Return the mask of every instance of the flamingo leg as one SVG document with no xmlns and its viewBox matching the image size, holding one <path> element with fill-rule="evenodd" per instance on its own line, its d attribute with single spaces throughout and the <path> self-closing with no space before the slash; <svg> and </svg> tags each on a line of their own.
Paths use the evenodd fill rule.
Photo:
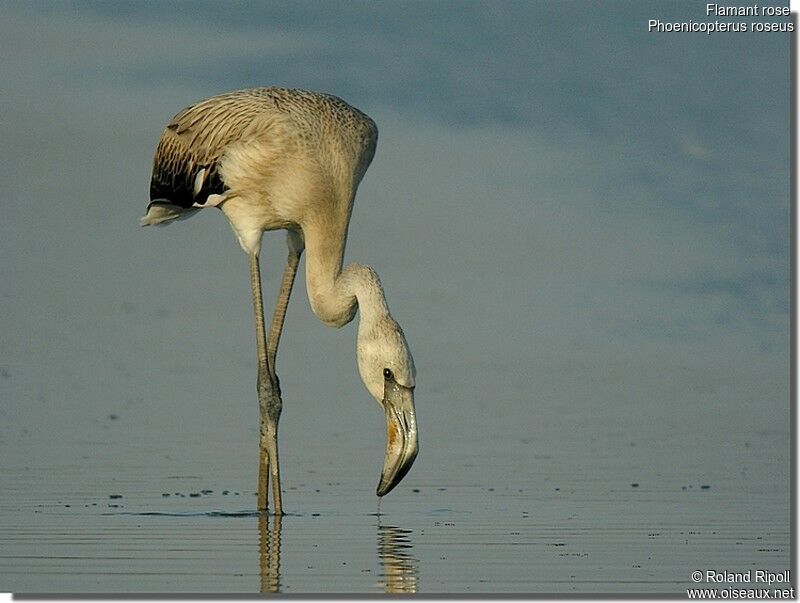
<svg viewBox="0 0 800 603">
<path fill-rule="evenodd" d="M 279 388 L 279 382 L 276 372 L 276 356 L 290 297 L 297 272 L 300 258 L 304 249 L 304 241 L 301 233 L 297 231 L 287 230 L 287 243 L 289 250 L 286 266 L 284 270 L 281 287 L 275 308 L 267 342 L 267 362 L 272 378 Z"/>
<path fill-rule="evenodd" d="M 282 407 L 279 387 L 276 380 L 272 378 L 272 373 L 268 360 L 259 259 L 258 252 L 249 255 L 251 286 L 254 310 L 258 359 L 258 370 L 257 389 L 259 398 L 260 418 L 260 441 L 258 507 L 258 511 L 266 511 L 268 507 L 267 495 L 270 476 L 272 481 L 274 511 L 275 515 L 282 515 L 279 462 L 277 444 L 278 423 Z"/>
</svg>

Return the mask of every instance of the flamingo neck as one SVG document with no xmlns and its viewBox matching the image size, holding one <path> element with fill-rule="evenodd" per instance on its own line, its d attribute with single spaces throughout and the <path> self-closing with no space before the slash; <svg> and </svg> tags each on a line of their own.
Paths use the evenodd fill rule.
<svg viewBox="0 0 800 603">
<path fill-rule="evenodd" d="M 351 263 L 342 270 L 342 261 L 346 237 L 326 237 L 322 241 L 306 236 L 306 274 L 308 295 L 313 312 L 327 326 L 340 327 L 348 323 L 354 318 L 356 310 L 360 310 L 360 319 L 359 330 L 367 329 L 390 314 L 380 279 L 373 268 L 359 263 Z"/>
</svg>

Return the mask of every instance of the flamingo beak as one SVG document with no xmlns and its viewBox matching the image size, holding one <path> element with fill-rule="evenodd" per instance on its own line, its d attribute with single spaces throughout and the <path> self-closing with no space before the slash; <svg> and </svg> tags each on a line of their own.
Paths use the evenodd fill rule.
<svg viewBox="0 0 800 603">
<path fill-rule="evenodd" d="M 418 453 L 418 438 L 414 402 L 413 388 L 404 387 L 391 380 L 387 380 L 384 385 L 384 394 L 383 405 L 386 413 L 387 443 L 385 458 L 381 477 L 377 489 L 377 496 L 383 496 L 389 492 L 399 483 L 409 470 Z"/>
</svg>

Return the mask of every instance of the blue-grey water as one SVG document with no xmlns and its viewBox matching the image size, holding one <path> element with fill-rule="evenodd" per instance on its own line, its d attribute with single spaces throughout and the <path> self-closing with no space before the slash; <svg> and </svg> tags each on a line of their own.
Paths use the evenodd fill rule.
<svg viewBox="0 0 800 603">
<path fill-rule="evenodd" d="M 648 34 L 647 18 L 680 21 L 703 19 L 697 3 L 474 3 L 457 4 L 197 4 L 188 15 L 181 4 L 7 4 L 0 8 L 0 70 L 4 78 L 0 296 L 0 590 L 22 593 L 234 592 L 333 593 L 662 593 L 683 597 L 695 570 L 783 572 L 790 564 L 788 37 L 782 34 Z M 355 323 L 339 331 L 325 328 L 309 310 L 303 278 L 298 279 L 277 364 L 284 396 L 280 438 L 285 518 L 256 516 L 257 419 L 255 351 L 246 261 L 221 213 L 211 210 L 163 229 L 141 229 L 152 154 L 163 124 L 183 105 L 227 89 L 271 83 L 331 91 L 370 113 L 380 127 L 379 149 L 356 199 L 346 260 L 372 264 L 382 277 L 393 314 L 404 328 L 416 361 L 420 456 L 402 484 L 379 503 L 375 495 L 384 449 L 383 413 L 362 387 L 355 364 Z M 268 234 L 262 259 L 268 305 L 275 297 L 285 247 L 282 233 Z"/>
</svg>

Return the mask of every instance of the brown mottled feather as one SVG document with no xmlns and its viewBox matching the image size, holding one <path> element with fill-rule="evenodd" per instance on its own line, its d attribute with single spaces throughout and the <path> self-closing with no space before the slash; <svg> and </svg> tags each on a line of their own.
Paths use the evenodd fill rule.
<svg viewBox="0 0 800 603">
<path fill-rule="evenodd" d="M 202 101 L 183 110 L 170 121 L 164 131 L 155 155 L 150 192 L 150 200 L 165 199 L 176 205 L 187 208 L 195 203 L 204 204 L 210 194 L 221 194 L 225 187 L 219 176 L 218 164 L 227 144 L 239 138 L 255 116 L 274 107 L 267 96 L 256 97 L 239 93 L 231 93 Z M 200 191 L 195 195 L 194 190 L 195 178 L 201 169 L 207 169 Z"/>
<path fill-rule="evenodd" d="M 372 158 L 378 130 L 371 119 L 339 98 L 325 94 L 279 88 L 257 88 L 237 91 L 205 99 L 179 112 L 169 123 L 163 133 L 155 154 L 150 191 L 150 201 L 163 200 L 184 208 L 205 204 L 210 194 L 223 194 L 227 187 L 219 175 L 219 164 L 229 144 L 242 140 L 255 118 L 266 113 L 277 113 L 290 116 L 298 128 L 298 135 L 311 132 L 323 133 L 325 120 L 315 123 L 308 123 L 309 116 L 318 115 L 333 117 L 339 131 L 351 133 L 360 143 L 371 147 L 363 171 Z M 195 194 L 195 182 L 198 172 L 206 169 L 200 190 Z"/>
</svg>

